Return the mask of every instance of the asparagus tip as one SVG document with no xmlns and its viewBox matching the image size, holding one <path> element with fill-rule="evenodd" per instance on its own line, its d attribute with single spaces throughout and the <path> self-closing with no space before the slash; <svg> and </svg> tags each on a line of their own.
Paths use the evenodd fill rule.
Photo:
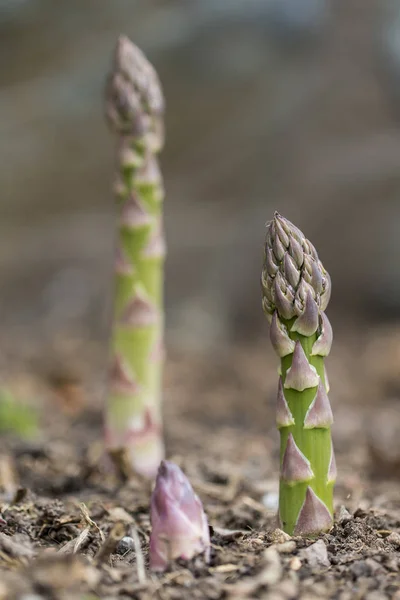
<svg viewBox="0 0 400 600">
<path fill-rule="evenodd" d="M 106 116 L 109 123 L 116 132 L 140 138 L 146 136 L 152 139 L 155 147 L 159 149 L 163 143 L 162 121 L 161 117 L 164 111 L 164 99 L 159 79 L 156 71 L 140 49 L 126 36 L 121 34 L 118 39 L 115 50 L 112 71 L 107 82 L 106 93 Z"/>
<path fill-rule="evenodd" d="M 188 479 L 177 465 L 168 461 L 162 461 L 159 468 L 154 489 L 151 500 L 151 521 L 152 529 L 150 539 L 150 565 L 153 570 L 164 571 L 172 561 L 179 558 L 189 560 L 198 554 L 204 554 L 206 561 L 209 559 L 210 543 L 208 522 L 201 501 L 194 492 Z"/>
</svg>

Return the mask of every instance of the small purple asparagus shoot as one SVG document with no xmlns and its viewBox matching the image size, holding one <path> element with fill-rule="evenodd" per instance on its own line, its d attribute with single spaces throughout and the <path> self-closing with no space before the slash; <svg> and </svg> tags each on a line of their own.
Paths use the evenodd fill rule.
<svg viewBox="0 0 400 600">
<path fill-rule="evenodd" d="M 152 495 L 150 512 L 152 529 L 150 539 L 150 569 L 157 571 L 165 571 L 173 560 L 180 559 L 189 560 L 199 554 L 203 554 L 207 563 L 209 561 L 210 547 L 210 540 L 208 522 L 200 499 L 194 492 L 189 481 L 179 467 L 172 462 L 162 461 L 158 473 L 154 490 Z"/>
<path fill-rule="evenodd" d="M 116 244 L 114 319 L 108 400 L 105 421 L 107 446 L 113 458 L 122 465 L 150 478 L 155 477 L 159 465 L 164 455 L 161 415 L 161 399 L 164 321 L 163 306 L 163 269 L 165 250 L 162 221 L 163 185 L 157 157 L 164 143 L 163 122 L 164 100 L 157 73 L 140 50 L 126 37 L 120 36 L 117 44 L 112 71 L 108 81 L 106 96 L 106 114 L 108 122 L 118 141 L 116 193 L 118 213 L 118 230 Z"/>
<path fill-rule="evenodd" d="M 328 396 L 329 388 L 323 360 L 329 354 L 332 342 L 332 328 L 324 312 L 330 299 L 331 287 L 330 277 L 320 261 L 314 247 L 299 229 L 276 212 L 273 219 L 267 225 L 264 264 L 262 273 L 263 309 L 270 321 L 270 337 L 272 345 L 281 360 L 281 374 L 278 387 L 276 422 L 281 435 L 279 515 L 281 528 L 291 535 L 314 535 L 331 528 L 333 521 L 333 489 L 336 478 L 336 467 L 330 429 L 333 422 L 333 418 Z"/>
</svg>

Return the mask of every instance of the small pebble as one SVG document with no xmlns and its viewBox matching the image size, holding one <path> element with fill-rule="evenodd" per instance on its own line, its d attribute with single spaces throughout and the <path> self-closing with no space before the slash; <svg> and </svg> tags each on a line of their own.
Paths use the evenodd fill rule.
<svg viewBox="0 0 400 600">
<path fill-rule="evenodd" d="M 393 532 L 386 538 L 386 542 L 387 541 L 395 546 L 395 547 L 400 548 L 400 534 L 396 532 Z"/>
<path fill-rule="evenodd" d="M 288 541 L 281 543 L 277 544 L 276 547 L 277 551 L 281 554 L 289 554 L 293 552 L 296 548 L 296 543 L 292 540 L 293 541 Z"/>
<path fill-rule="evenodd" d="M 275 492 L 267 492 L 262 498 L 262 502 L 267 509 L 269 510 L 274 511 L 278 510 L 279 504 L 279 494 Z"/>
<path fill-rule="evenodd" d="M 299 553 L 300 559 L 306 559 L 308 563 L 311 568 L 322 567 L 329 567 L 330 565 L 326 546 L 322 539 L 318 541 L 303 549 Z"/>
<path fill-rule="evenodd" d="M 283 543 L 291 540 L 291 536 L 282 530 L 278 528 L 272 532 L 271 537 L 271 541 L 276 544 L 281 544 Z"/>
<path fill-rule="evenodd" d="M 337 517 L 337 523 L 342 524 L 352 520 L 352 516 L 349 512 L 345 507 L 346 506 L 341 505 L 338 512 Z"/>
<path fill-rule="evenodd" d="M 290 561 L 289 565 L 290 569 L 294 571 L 298 571 L 301 568 L 302 564 L 300 559 L 296 556 Z"/>
<path fill-rule="evenodd" d="M 120 541 L 117 546 L 116 551 L 118 554 L 123 555 L 130 551 L 134 549 L 134 541 L 132 537 L 128 536 L 124 536 Z"/>
</svg>

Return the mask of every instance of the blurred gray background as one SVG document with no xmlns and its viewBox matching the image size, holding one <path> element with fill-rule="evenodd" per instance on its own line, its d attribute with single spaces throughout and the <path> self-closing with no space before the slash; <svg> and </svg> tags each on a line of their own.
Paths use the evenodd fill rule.
<svg viewBox="0 0 400 600">
<path fill-rule="evenodd" d="M 334 323 L 392 319 L 400 315 L 400 1 L 355 0 L 0 0 L 0 258 L 2 349 L 30 342 L 49 344 L 59 335 L 81 336 L 94 341 L 106 339 L 109 324 L 114 220 L 113 181 L 114 141 L 104 122 L 102 94 L 116 38 L 121 31 L 142 47 L 159 72 L 167 99 L 167 146 L 162 156 L 167 192 L 165 207 L 169 254 L 167 265 L 167 314 L 170 340 L 203 348 L 243 336 L 255 336 L 266 326 L 261 312 L 259 283 L 265 222 L 276 209 L 298 225 L 315 244 L 335 283 L 331 311 Z"/>
</svg>

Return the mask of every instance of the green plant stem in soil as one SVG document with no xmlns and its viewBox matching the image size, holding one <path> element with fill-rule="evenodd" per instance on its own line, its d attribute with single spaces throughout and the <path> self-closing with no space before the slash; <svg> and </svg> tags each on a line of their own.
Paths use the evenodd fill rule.
<svg viewBox="0 0 400 600">
<path fill-rule="evenodd" d="M 295 226 L 275 212 L 273 220 L 267 224 L 267 230 L 264 265 L 262 274 L 263 308 L 270 321 L 270 340 L 281 361 L 281 372 L 278 387 L 276 422 L 280 433 L 280 475 L 279 518 L 282 529 L 292 535 L 315 535 L 332 527 L 333 505 L 333 489 L 336 476 L 336 467 L 330 429 L 333 422 L 333 417 L 328 397 L 329 386 L 323 359 L 329 354 L 332 342 L 332 329 L 324 312 L 330 299 L 331 284 L 330 277 L 319 260 L 315 248 Z"/>
<path fill-rule="evenodd" d="M 162 215 L 164 192 L 157 156 L 164 143 L 163 123 L 164 101 L 157 74 L 140 50 L 125 37 L 121 36 L 116 47 L 113 70 L 107 84 L 106 107 L 107 119 L 118 140 L 116 191 L 118 226 L 116 244 L 114 319 L 112 339 L 112 359 L 106 415 L 106 442 L 114 458 L 130 465 L 134 471 L 147 477 L 154 477 L 164 454 L 162 431 L 161 402 L 164 318 L 163 305 L 163 269 L 165 254 Z"/>
</svg>

